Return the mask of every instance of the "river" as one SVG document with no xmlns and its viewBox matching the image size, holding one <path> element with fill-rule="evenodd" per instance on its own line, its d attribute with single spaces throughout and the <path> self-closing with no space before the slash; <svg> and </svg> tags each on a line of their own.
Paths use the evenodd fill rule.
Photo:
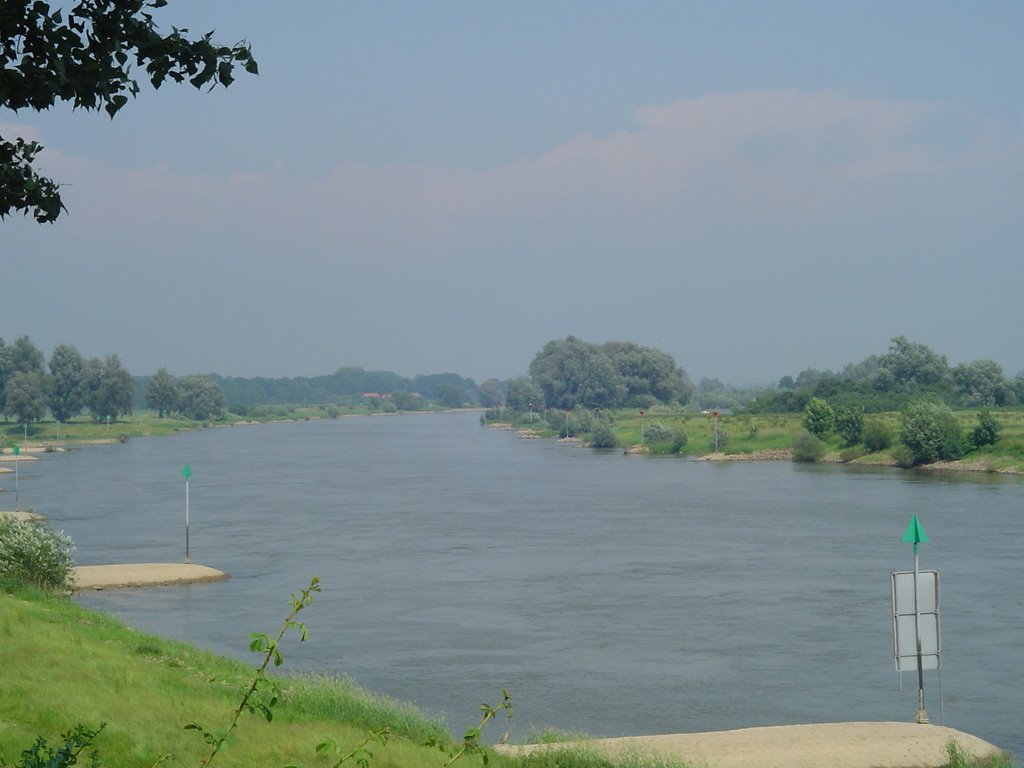
<svg viewBox="0 0 1024 768">
<path fill-rule="evenodd" d="M 712 463 L 601 452 L 479 427 L 477 413 L 457 413 L 314 421 L 205 430 L 50 455 L 22 467 L 22 502 L 46 514 L 77 543 L 80 564 L 183 560 L 185 518 L 183 464 L 190 463 L 190 548 L 193 561 L 228 571 L 232 579 L 218 584 L 94 592 L 77 598 L 86 607 L 113 612 L 132 626 L 246 658 L 249 631 L 275 631 L 288 609 L 287 597 L 320 575 L 324 589 L 304 615 L 310 640 L 284 644 L 285 669 L 338 674 L 446 717 L 456 731 L 478 718 L 480 702 L 498 703 L 505 688 L 514 700 L 513 741 L 546 726 L 604 736 L 725 729 L 760 725 L 857 720 L 913 720 L 917 702 L 917 676 L 894 672 L 889 573 L 914 567 L 911 546 L 900 541 L 911 515 L 918 514 L 931 540 L 921 546 L 921 567 L 941 570 L 942 671 L 926 673 L 926 706 L 930 716 L 1023 755 L 1024 623 L 1024 482 L 1020 478 L 768 462 Z"/>
</svg>

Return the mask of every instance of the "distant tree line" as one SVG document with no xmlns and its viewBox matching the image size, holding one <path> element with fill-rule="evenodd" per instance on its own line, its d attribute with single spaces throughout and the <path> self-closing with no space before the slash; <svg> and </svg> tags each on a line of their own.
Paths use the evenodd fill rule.
<svg viewBox="0 0 1024 768">
<path fill-rule="evenodd" d="M 74 346 L 61 344 L 54 349 L 47 365 L 43 354 L 27 336 L 21 336 L 8 346 L 0 337 L 0 407 L 5 419 L 13 418 L 26 423 L 42 420 L 48 410 L 57 421 L 68 422 L 86 409 L 94 420 L 116 419 L 132 413 L 133 380 L 115 353 L 106 357 L 85 359 Z"/>
<path fill-rule="evenodd" d="M 64 423 L 71 421 L 85 410 L 94 421 L 115 421 L 132 414 L 137 402 L 138 381 L 124 367 L 116 354 L 86 360 L 73 345 L 61 344 L 54 348 L 48 361 L 27 336 L 21 336 L 8 346 L 0 337 L 0 410 L 5 420 L 13 418 L 26 423 L 40 421 L 49 413 L 54 420 Z M 176 379 L 162 369 L 154 376 L 143 380 L 147 405 L 157 411 L 161 417 L 175 413 L 200 421 L 223 416 L 224 396 L 220 388 L 206 376 L 192 375 Z"/>
<path fill-rule="evenodd" d="M 970 408 L 990 408 L 1024 403 L 1024 372 L 1011 379 L 1006 378 L 1000 365 L 992 360 L 979 360 L 950 367 L 945 356 L 932 351 L 927 345 L 913 342 L 902 336 L 896 336 L 886 354 L 873 355 L 858 363 L 849 364 L 839 373 L 806 368 L 797 377 L 783 376 L 776 390 L 761 393 L 745 407 L 752 413 L 802 412 L 812 398 L 826 400 L 834 407 L 858 407 L 869 413 L 900 410 L 912 402 L 928 397 L 953 407 Z"/>
<path fill-rule="evenodd" d="M 337 404 L 346 405 L 363 405 L 365 393 L 392 395 L 397 392 L 400 399 L 405 395 L 418 395 L 422 401 L 437 402 L 447 407 L 480 404 L 480 393 L 474 380 L 451 373 L 423 375 L 407 378 L 389 371 L 367 371 L 359 367 L 341 367 L 333 374 L 311 377 L 271 378 L 226 377 L 211 373 L 209 378 L 220 386 L 229 405 Z"/>
</svg>

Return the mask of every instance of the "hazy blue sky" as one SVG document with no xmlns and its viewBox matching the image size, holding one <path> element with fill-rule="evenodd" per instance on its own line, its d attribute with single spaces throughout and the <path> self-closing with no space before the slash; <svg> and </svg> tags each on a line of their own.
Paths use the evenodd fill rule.
<svg viewBox="0 0 1024 768">
<path fill-rule="evenodd" d="M 452 371 L 478 379 L 521 374 L 544 342 L 571 334 L 593 342 L 629 340 L 669 351 L 694 379 L 710 375 L 735 383 L 769 382 L 807 367 L 834 368 L 886 350 L 891 336 L 903 334 L 959 362 L 991 357 L 1011 375 L 1024 368 L 1021 296 L 1024 283 L 1024 10 L 1022 2 L 334 2 L 173 0 L 156 18 L 229 43 L 249 39 L 262 73 L 210 94 L 173 86 L 144 90 L 115 120 L 59 107 L 44 114 L 0 110 L 0 134 L 38 137 L 48 148 L 42 167 L 63 182 L 68 215 L 51 227 L 18 218 L 0 222 L 0 334 L 8 341 L 25 332 L 46 352 L 66 341 L 90 356 L 118 352 L 133 374 L 217 372 L 230 375 L 316 375 L 347 365 L 411 374 Z"/>
</svg>

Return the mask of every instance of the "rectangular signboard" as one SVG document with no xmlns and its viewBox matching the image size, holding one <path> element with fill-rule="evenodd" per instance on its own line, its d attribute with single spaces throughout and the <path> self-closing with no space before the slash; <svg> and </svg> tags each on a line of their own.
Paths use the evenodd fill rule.
<svg viewBox="0 0 1024 768">
<path fill-rule="evenodd" d="M 925 669 L 939 669 L 941 665 L 941 634 L 939 604 L 939 575 L 937 570 L 917 572 L 916 604 L 915 605 L 914 571 L 896 572 L 891 574 L 895 663 L 897 671 L 913 671 L 918 669 L 918 641 L 920 640 L 921 665 Z"/>
</svg>

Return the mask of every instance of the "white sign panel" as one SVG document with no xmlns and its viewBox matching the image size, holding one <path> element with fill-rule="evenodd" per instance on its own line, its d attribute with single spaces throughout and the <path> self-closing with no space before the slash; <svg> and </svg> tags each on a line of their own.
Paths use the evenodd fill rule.
<svg viewBox="0 0 1024 768">
<path fill-rule="evenodd" d="M 937 570 L 917 572 L 916 602 L 915 595 L 914 571 L 892 573 L 892 591 L 895 664 L 897 671 L 913 671 L 918 669 L 919 641 L 922 669 L 939 669 L 941 665 L 941 640 L 939 606 L 939 575 Z"/>
</svg>

